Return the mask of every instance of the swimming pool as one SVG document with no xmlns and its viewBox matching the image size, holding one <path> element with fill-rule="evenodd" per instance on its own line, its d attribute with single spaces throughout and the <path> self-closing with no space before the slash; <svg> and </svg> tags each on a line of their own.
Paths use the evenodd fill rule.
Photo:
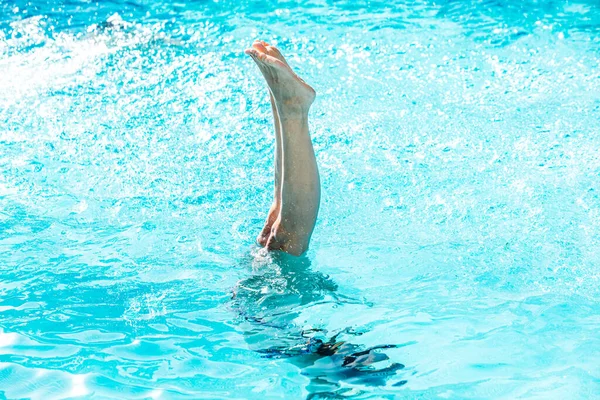
<svg viewBox="0 0 600 400">
<path fill-rule="evenodd" d="M 590 398 L 600 396 L 600 152 L 600 8 L 596 2 L 504 1 L 205 1 L 189 4 L 165 2 L 3 1 L 0 17 L 0 398 L 96 398 Z M 272 197 L 273 132 L 266 88 L 254 64 L 242 51 L 258 37 L 275 43 L 319 95 L 311 111 L 311 130 L 323 184 L 322 208 L 309 252 L 298 261 L 262 253 L 254 245 Z M 396 346 L 371 352 L 389 359 L 350 370 L 337 355 L 317 357 L 307 347 L 334 337 L 354 352 L 384 345 Z"/>
</svg>

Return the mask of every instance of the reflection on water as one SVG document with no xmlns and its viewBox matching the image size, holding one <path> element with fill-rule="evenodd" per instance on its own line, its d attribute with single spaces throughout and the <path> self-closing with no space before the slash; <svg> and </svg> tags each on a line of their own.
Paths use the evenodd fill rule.
<svg viewBox="0 0 600 400">
<path fill-rule="evenodd" d="M 309 398 L 325 396 L 329 398 L 344 397 L 358 392 L 351 388 L 342 388 L 341 383 L 368 386 L 383 386 L 403 368 L 403 364 L 392 361 L 382 350 L 398 347 L 392 343 L 366 348 L 347 342 L 364 333 L 350 328 L 331 333 L 317 327 L 303 327 L 303 314 L 311 312 L 312 307 L 329 303 L 333 306 L 357 302 L 336 292 L 339 286 L 328 276 L 311 268 L 311 261 L 305 257 L 295 257 L 280 253 L 270 253 L 260 249 L 244 260 L 244 265 L 252 265 L 252 274 L 238 283 L 233 291 L 232 306 L 240 316 L 240 326 L 250 347 L 266 358 L 286 358 L 301 369 L 301 373 L 312 380 L 307 389 L 311 394 Z M 398 380 L 391 386 L 403 386 L 407 380 Z"/>
</svg>

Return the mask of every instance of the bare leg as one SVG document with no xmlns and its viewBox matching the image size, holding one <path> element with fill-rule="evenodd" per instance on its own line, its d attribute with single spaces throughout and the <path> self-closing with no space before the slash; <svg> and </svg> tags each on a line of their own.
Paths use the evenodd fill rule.
<svg viewBox="0 0 600 400">
<path fill-rule="evenodd" d="M 274 198 L 273 203 L 270 209 L 264 226 L 257 239 L 258 243 L 262 246 L 266 246 L 268 243 L 273 225 L 279 216 L 281 204 L 282 168 L 282 150 L 281 127 L 275 101 L 272 94 L 269 89 L 270 99 L 274 122 L 276 147 L 275 150 L 275 161 L 274 159 L 275 172 L 274 183 L 275 181 Z"/>
<path fill-rule="evenodd" d="M 316 160 L 308 129 L 308 111 L 315 97 L 315 91 L 294 73 L 277 48 L 257 40 L 251 48 L 246 50 L 246 54 L 250 55 L 256 63 L 268 84 L 273 100 L 272 105 L 277 114 L 280 126 L 281 152 L 281 195 L 279 212 L 271 227 L 271 232 L 265 244 L 269 249 L 281 250 L 294 255 L 299 255 L 306 251 L 316 222 L 320 199 L 320 182 Z"/>
</svg>

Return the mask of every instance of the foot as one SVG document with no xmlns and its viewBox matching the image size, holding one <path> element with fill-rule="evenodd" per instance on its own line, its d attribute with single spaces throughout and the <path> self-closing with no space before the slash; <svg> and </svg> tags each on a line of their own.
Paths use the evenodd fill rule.
<svg viewBox="0 0 600 400">
<path fill-rule="evenodd" d="M 298 111 L 307 112 L 316 95 L 314 89 L 296 75 L 288 64 L 283 56 L 277 48 L 263 41 L 256 41 L 245 53 L 252 57 L 258 66 L 266 81 L 276 101 L 279 112 L 296 112 Z"/>
</svg>

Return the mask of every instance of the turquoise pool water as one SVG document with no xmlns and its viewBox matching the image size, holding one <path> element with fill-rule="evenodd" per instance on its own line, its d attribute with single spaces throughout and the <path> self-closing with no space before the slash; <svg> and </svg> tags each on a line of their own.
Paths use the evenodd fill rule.
<svg viewBox="0 0 600 400">
<path fill-rule="evenodd" d="M 600 7 L 596 1 L 287 1 L 110 2 L 10 0 L 0 4 L 0 398 L 291 398 L 422 398 L 583 399 L 600 397 Z M 242 50 L 258 37 L 278 44 L 292 65 L 319 93 L 311 112 L 311 129 L 323 183 L 321 212 L 309 253 L 299 260 L 265 254 L 253 245 L 271 201 L 273 136 L 267 93 L 259 72 Z M 322 350 L 327 343 L 339 351 L 328 355 Z"/>
</svg>

